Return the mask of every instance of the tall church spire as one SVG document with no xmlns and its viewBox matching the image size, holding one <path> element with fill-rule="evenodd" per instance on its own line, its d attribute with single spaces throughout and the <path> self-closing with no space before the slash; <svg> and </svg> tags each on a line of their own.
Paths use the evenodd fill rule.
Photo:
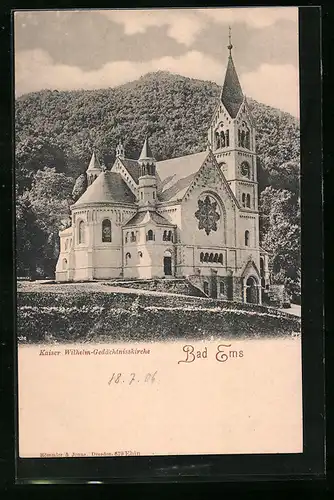
<svg viewBox="0 0 334 500">
<path fill-rule="evenodd" d="M 243 94 L 237 73 L 234 64 L 232 56 L 232 50 L 233 46 L 231 40 L 231 29 L 229 26 L 229 44 L 227 47 L 229 51 L 228 62 L 222 91 L 221 96 L 221 100 L 231 117 L 231 118 L 235 118 L 239 110 L 244 98 Z"/>
</svg>

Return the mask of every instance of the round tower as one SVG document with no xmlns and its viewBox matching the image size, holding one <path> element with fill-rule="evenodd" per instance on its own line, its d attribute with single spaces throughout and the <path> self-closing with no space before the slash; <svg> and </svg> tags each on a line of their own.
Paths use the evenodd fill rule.
<svg viewBox="0 0 334 500">
<path fill-rule="evenodd" d="M 151 151 L 149 143 L 148 136 L 145 140 L 140 156 L 138 160 L 139 166 L 139 178 L 138 185 L 139 205 L 153 205 L 156 203 L 157 191 L 156 165 L 156 161 Z"/>
<path fill-rule="evenodd" d="M 97 177 L 99 176 L 102 171 L 101 165 L 96 157 L 94 152 L 93 152 L 89 165 L 86 172 L 88 186 L 92 184 Z"/>
</svg>

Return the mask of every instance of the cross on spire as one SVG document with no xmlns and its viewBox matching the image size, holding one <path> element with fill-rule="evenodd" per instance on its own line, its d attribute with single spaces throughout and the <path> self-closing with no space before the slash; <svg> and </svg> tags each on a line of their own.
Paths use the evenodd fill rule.
<svg viewBox="0 0 334 500">
<path fill-rule="evenodd" d="M 233 47 L 231 40 L 231 26 L 229 26 L 229 44 L 227 48 L 228 48 L 230 55 L 231 57 L 231 51 Z"/>
</svg>

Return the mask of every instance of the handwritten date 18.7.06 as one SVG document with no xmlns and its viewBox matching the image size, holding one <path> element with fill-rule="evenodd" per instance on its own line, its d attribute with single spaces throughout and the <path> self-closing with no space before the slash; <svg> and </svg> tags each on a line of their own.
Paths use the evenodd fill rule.
<svg viewBox="0 0 334 500">
<path fill-rule="evenodd" d="M 157 377 L 157 371 L 151 373 L 147 373 L 140 376 L 135 373 L 121 373 L 123 372 L 113 373 L 108 382 L 108 385 L 119 384 L 125 384 L 129 385 L 141 383 L 142 384 L 153 384 L 158 382 Z"/>
</svg>

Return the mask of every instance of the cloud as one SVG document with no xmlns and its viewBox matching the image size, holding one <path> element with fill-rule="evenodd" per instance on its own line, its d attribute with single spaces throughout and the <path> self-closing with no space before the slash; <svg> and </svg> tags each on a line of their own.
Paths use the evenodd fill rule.
<svg viewBox="0 0 334 500">
<path fill-rule="evenodd" d="M 190 51 L 178 57 L 169 56 L 144 62 L 120 61 L 108 63 L 96 70 L 86 71 L 74 66 L 55 64 L 48 53 L 39 49 L 17 52 L 15 59 L 15 87 L 17 96 L 29 92 L 45 89 L 55 90 L 94 89 L 112 87 L 135 80 L 146 73 L 162 70 L 194 78 L 214 81 L 221 85 L 224 77 L 225 69 L 219 61 L 199 51 Z M 255 71 L 239 75 L 244 92 L 249 96 L 261 102 L 281 109 L 298 116 L 298 71 L 291 65 L 277 65 L 263 64 Z"/>
<path fill-rule="evenodd" d="M 194 41 L 199 33 L 207 26 L 208 22 L 212 22 L 222 24 L 244 23 L 253 28 L 261 28 L 270 26 L 281 20 L 291 21 L 297 24 L 298 20 L 298 9 L 295 7 L 282 7 L 274 8 L 271 7 L 267 8 L 223 8 L 183 9 L 176 9 L 128 10 L 108 10 L 99 12 L 114 22 L 123 25 L 125 34 L 128 35 L 133 35 L 137 33 L 144 33 L 149 27 L 167 27 L 167 34 L 178 42 L 189 47 Z"/>
<path fill-rule="evenodd" d="M 204 16 L 208 17 L 210 20 L 219 24 L 223 24 L 244 23 L 254 28 L 264 28 L 272 25 L 281 20 L 290 21 L 297 24 L 298 20 L 298 8 L 294 7 L 279 7 L 275 8 L 271 7 L 261 7 L 249 8 L 244 8 L 223 9 L 219 8 L 215 9 L 209 8 L 196 10 Z"/>
<path fill-rule="evenodd" d="M 166 10 L 162 9 L 158 10 L 113 10 L 99 11 L 113 22 L 123 25 L 125 34 L 130 35 L 146 32 L 149 27 L 167 27 L 167 34 L 178 42 L 187 46 L 191 45 L 195 39 L 196 35 L 203 29 L 203 20 L 198 17 L 193 9 L 170 9 Z"/>
<path fill-rule="evenodd" d="M 260 102 L 280 109 L 290 113 L 299 118 L 299 80 L 298 71 L 294 66 L 289 64 L 283 65 L 277 65 L 263 64 L 255 71 L 243 74 L 240 79 L 244 91 L 247 95 Z"/>
</svg>

